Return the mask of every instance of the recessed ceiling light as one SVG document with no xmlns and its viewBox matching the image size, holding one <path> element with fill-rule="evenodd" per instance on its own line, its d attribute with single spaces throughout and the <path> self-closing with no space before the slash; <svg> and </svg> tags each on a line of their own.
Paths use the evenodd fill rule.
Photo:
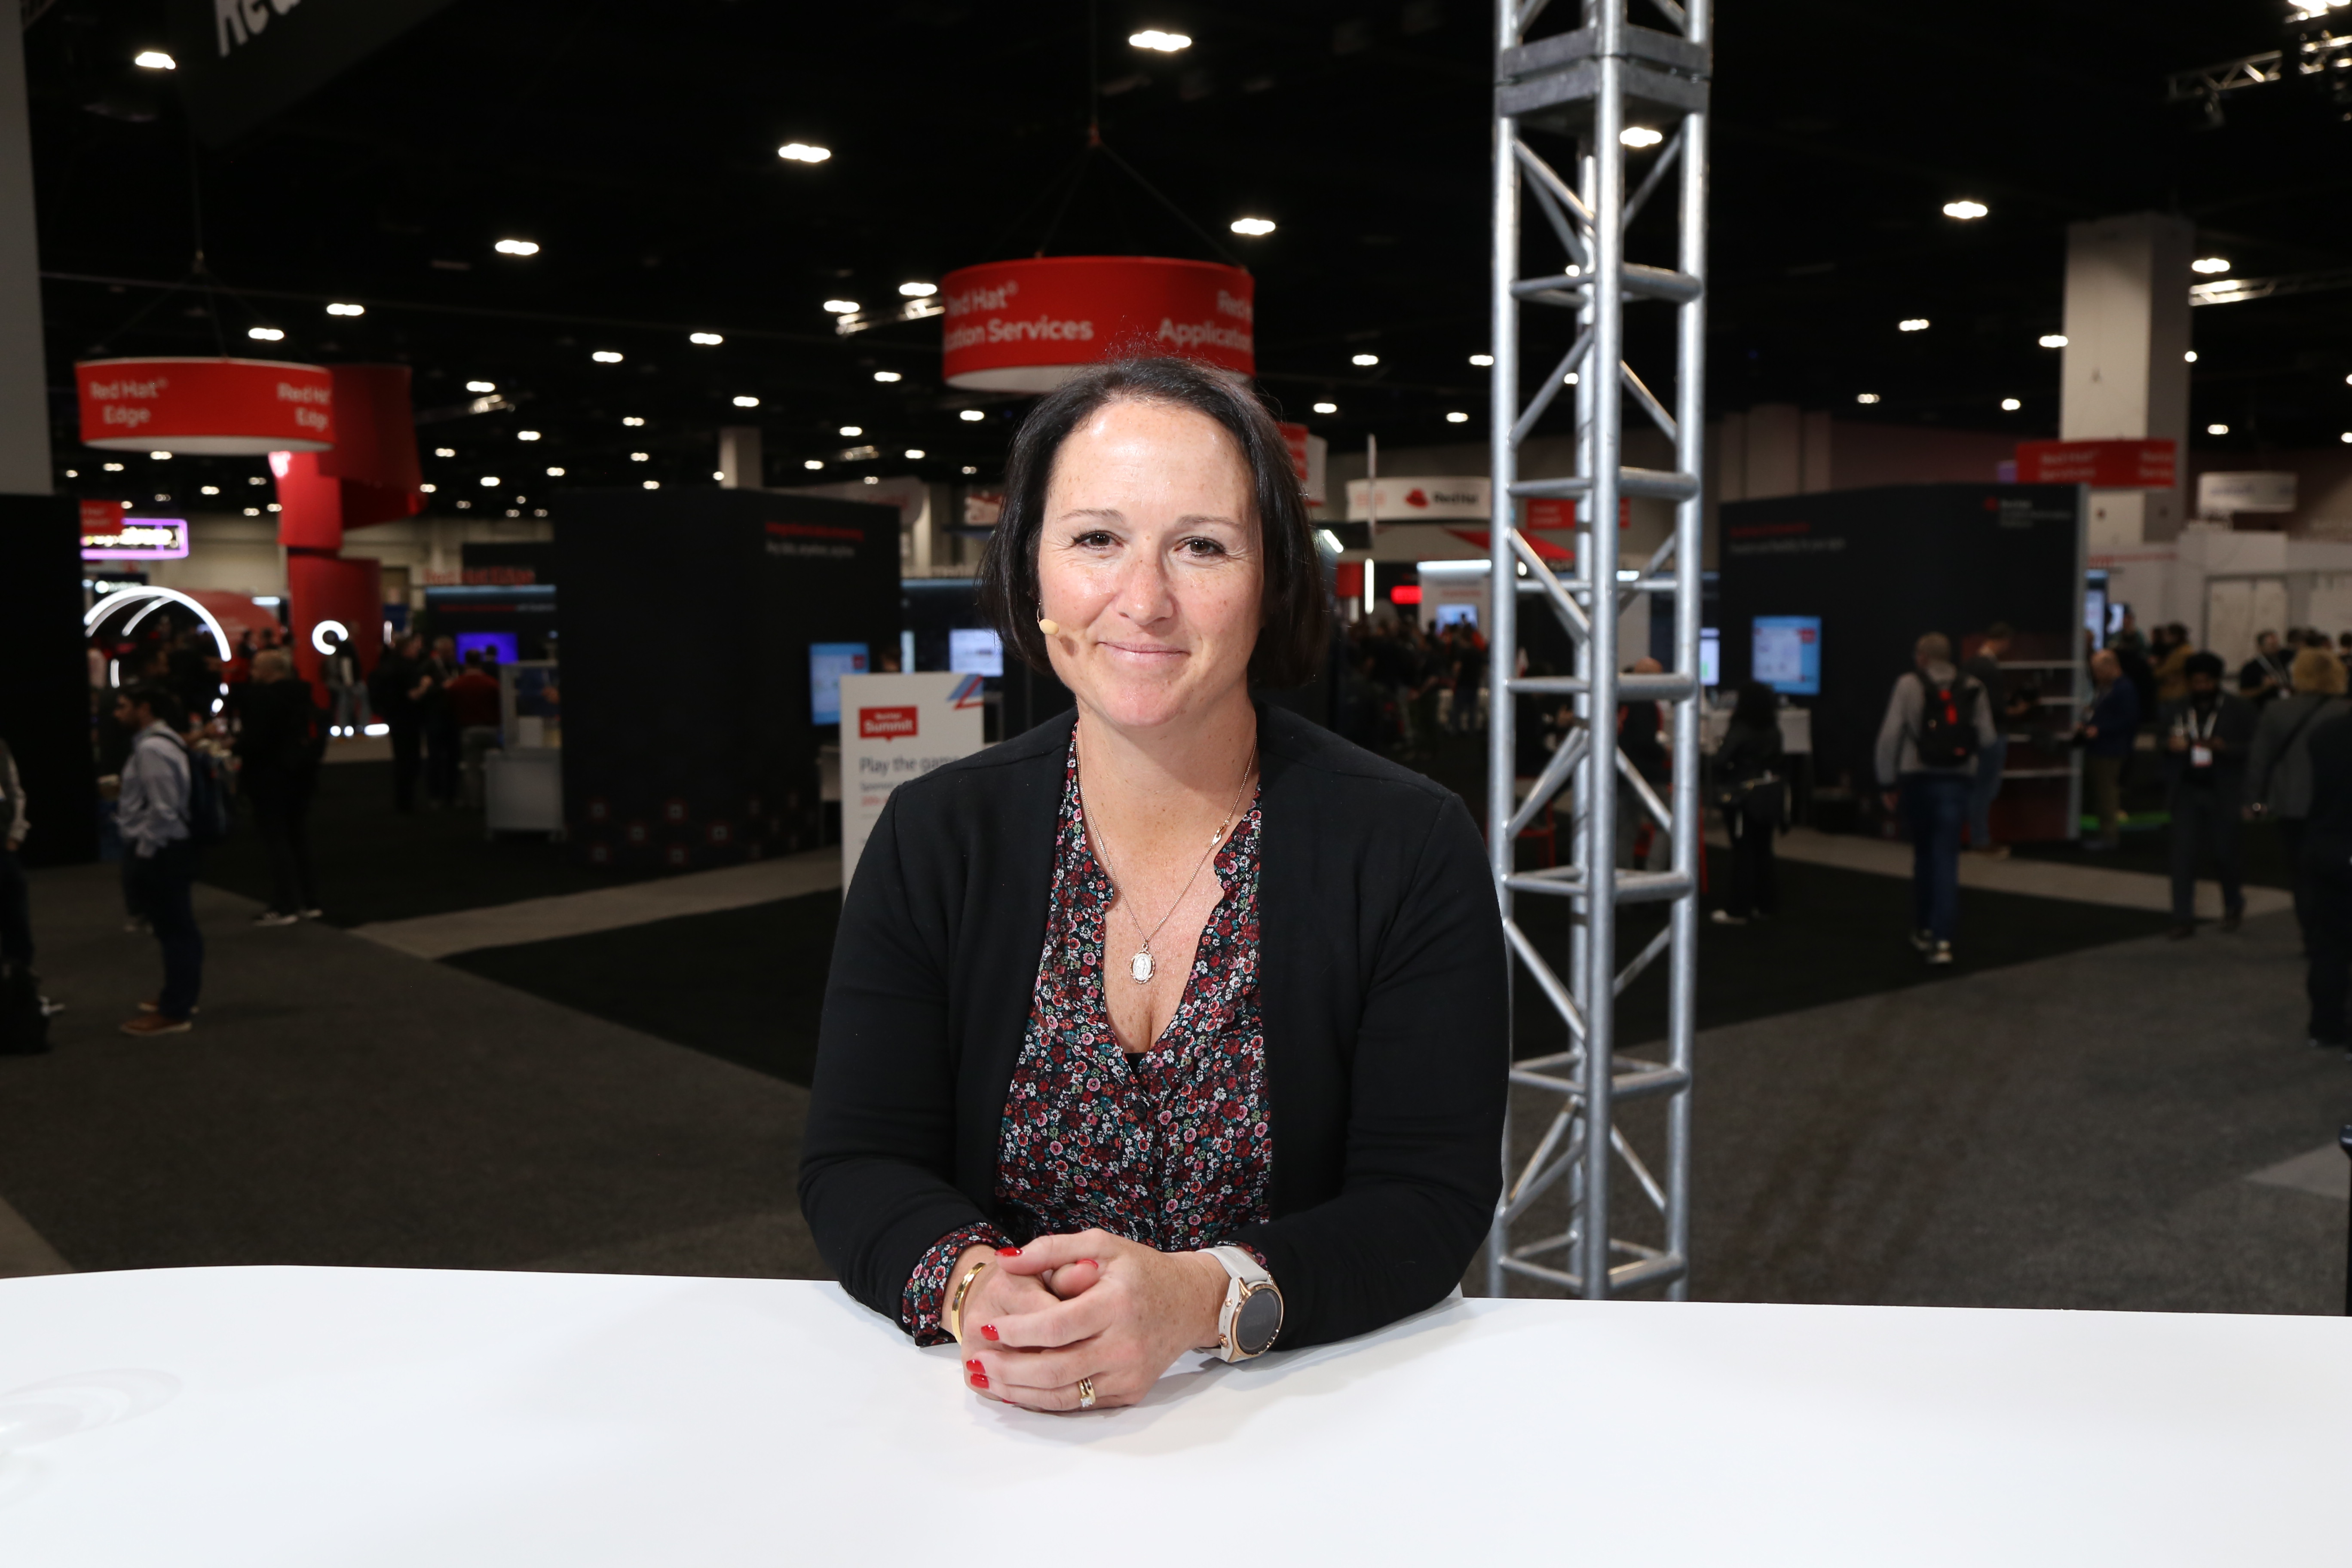
<svg viewBox="0 0 2352 1568">
<path fill-rule="evenodd" d="M 2002 399 L 2000 406 L 2003 412 L 2016 412 L 2021 408 L 2021 401 L 2014 397 Z"/>
<path fill-rule="evenodd" d="M 2231 269 L 2231 264 L 2227 258 L 2217 257 L 2207 257 L 2195 259 L 2190 263 L 2192 271 L 2204 275 L 2213 275 L 2226 273 Z"/>
<path fill-rule="evenodd" d="M 903 380 L 901 373 L 885 370 L 873 373 L 873 378 L 877 383 L 894 384 Z"/>
<path fill-rule="evenodd" d="M 486 488 L 495 488 L 502 484 L 501 479 L 496 476 L 485 476 L 480 479 L 480 484 Z"/>
<path fill-rule="evenodd" d="M 617 363 L 623 362 L 625 355 L 617 351 L 602 350 L 592 352 L 592 360 L 600 363 Z"/>
<path fill-rule="evenodd" d="M 471 380 L 465 384 L 467 392 L 478 394 L 490 394 L 497 390 L 495 383 L 484 380 Z"/>
<path fill-rule="evenodd" d="M 153 70 L 170 71 L 176 69 L 176 62 L 170 54 L 161 50 L 151 49 L 142 51 L 134 56 L 133 64 L 140 68 Z"/>
<path fill-rule="evenodd" d="M 1898 322 L 1898 330 L 1905 332 L 1925 331 L 1930 325 L 1929 320 L 1926 318 L 1908 318 Z"/>
<path fill-rule="evenodd" d="M 261 515 L 260 508 L 249 507 L 243 509 L 243 515 L 249 517 L 257 517 Z M 425 487 L 428 490 L 431 487 Z"/>
<path fill-rule="evenodd" d="M 360 317 L 365 313 L 364 306 L 357 303 L 344 302 L 331 302 L 325 307 L 327 314 L 341 317 Z"/>
<path fill-rule="evenodd" d="M 1983 203 L 1970 199 L 1962 199 L 1944 204 L 1942 213 L 1948 217 L 1963 221 L 1978 219 L 1989 215 L 1989 209 Z"/>
<path fill-rule="evenodd" d="M 1375 366 L 1381 363 L 1380 356 L 1374 353 L 1363 353 L 1351 356 L 1351 363 L 1359 367 L 1369 367 Z"/>
<path fill-rule="evenodd" d="M 269 483 L 268 479 L 259 476 L 248 476 L 247 482 L 249 486 L 260 486 Z M 119 468 L 119 465 L 107 465 L 110 468 Z M 453 452 L 446 455 L 454 455 Z"/>
<path fill-rule="evenodd" d="M 979 471 L 978 467 L 971 465 L 963 465 L 961 469 L 962 475 L 969 476 L 976 475 Z"/>
<path fill-rule="evenodd" d="M 536 430 L 520 430 L 517 432 L 517 440 L 530 442 L 535 442 L 542 439 L 542 433 Z"/>
<path fill-rule="evenodd" d="M 200 493 L 208 496 L 219 495 L 220 491 L 218 487 L 207 485 L 200 488 Z"/>
<path fill-rule="evenodd" d="M 976 409 L 966 409 L 960 412 L 960 418 L 965 422 L 979 422 L 984 419 L 985 416 L 982 410 Z"/>
<path fill-rule="evenodd" d="M 722 334 L 698 331 L 689 334 L 689 343 L 700 346 L 720 346 L 724 341 Z"/>
<path fill-rule="evenodd" d="M 1312 412 L 1323 415 L 1333 415 L 1339 413 L 1339 405 L 1332 402 L 1325 401 L 1312 404 Z"/>
<path fill-rule="evenodd" d="M 819 145 L 795 142 L 784 144 L 778 149 L 778 155 L 781 159 L 810 164 L 816 164 L 829 160 L 833 154 L 831 149 Z"/>
<path fill-rule="evenodd" d="M 938 287 L 935 283 L 910 281 L 898 285 L 898 292 L 903 296 L 910 298 L 928 298 L 938 293 Z"/>
<path fill-rule="evenodd" d="M 2230 432 L 2230 426 L 2224 423 L 2210 423 L 2206 427 L 2206 433 L 2210 436 L 2227 436 Z"/>
<path fill-rule="evenodd" d="M 267 503 L 266 510 L 269 512 L 275 513 L 282 510 L 281 503 L 272 502 Z M 460 501 L 459 505 L 467 504 Z M 125 502 L 126 506 L 130 503 Z"/>
<path fill-rule="evenodd" d="M 864 431 L 862 426 L 852 425 L 845 425 L 838 427 L 838 434 L 843 437 L 853 437 L 862 436 Z"/>
<path fill-rule="evenodd" d="M 1261 237 L 1276 232 L 1276 225 L 1271 220 L 1251 216 L 1245 216 L 1234 220 L 1229 226 L 1232 232 L 1247 237 Z"/>
<path fill-rule="evenodd" d="M 1662 132 L 1654 129 L 1643 126 L 1629 126 L 1622 130 L 1620 136 L 1621 144 L 1633 149 L 1643 149 L 1658 145 L 1664 139 Z"/>
<path fill-rule="evenodd" d="M 714 480 L 724 481 L 727 477 L 726 470 L 721 469 L 713 471 L 711 476 Z"/>
<path fill-rule="evenodd" d="M 1150 51 L 1173 54 L 1190 47 L 1193 41 L 1190 36 L 1157 29 L 1148 28 L 1130 35 L 1128 40 L 1132 47 Z"/>
<path fill-rule="evenodd" d="M 2352 444 L 2352 431 L 2343 432 L 2339 438 L 2343 442 L 2348 444 Z"/>
<path fill-rule="evenodd" d="M 538 243 L 521 239 L 507 238 L 497 241 L 494 246 L 495 251 L 500 254 L 517 257 L 530 257 L 537 255 L 541 248 Z"/>
<path fill-rule="evenodd" d="M 1857 404 L 1865 405 L 1877 405 L 1882 401 L 1880 395 L 1874 393 L 1866 392 L 1856 395 L 1855 400 Z"/>
<path fill-rule="evenodd" d="M 2185 353 L 2184 357 L 2184 362 L 2192 364 L 2198 363 L 2199 356 L 2196 351 L 2191 350 Z M 2347 381 L 2352 381 L 2352 377 L 2347 377 Z"/>
<path fill-rule="evenodd" d="M 1449 411 L 1445 416 L 1446 422 L 1450 424 L 1464 424 L 1469 422 L 1470 416 L 1466 412 L 1457 411 Z"/>
<path fill-rule="evenodd" d="M 810 470 L 820 470 L 825 466 L 822 460 L 811 458 L 804 460 L 803 465 L 804 468 Z"/>
<path fill-rule="evenodd" d="M 117 472 L 123 471 L 124 465 L 119 462 L 106 462 L 102 466 L 104 471 L 110 472 Z"/>
<path fill-rule="evenodd" d="M 823 309 L 828 312 L 842 315 L 856 314 L 862 309 L 858 301 L 843 299 L 828 299 L 823 302 Z"/>
<path fill-rule="evenodd" d="M 760 406 L 761 401 L 756 395 L 736 395 L 732 399 L 733 405 L 741 408 L 755 408 Z"/>
<path fill-rule="evenodd" d="M 630 460 L 636 462 L 643 462 L 649 461 L 650 454 L 643 451 L 634 451 L 629 454 Z"/>
<path fill-rule="evenodd" d="M 904 456 L 908 460 L 920 460 L 927 457 L 925 449 L 916 448 L 909 448 L 905 450 Z"/>
<path fill-rule="evenodd" d="M 643 482 L 643 489 L 649 490 L 655 490 L 660 489 L 660 482 L 656 479 L 649 479 Z"/>
<path fill-rule="evenodd" d="M 151 459 L 159 461 L 169 460 L 173 458 L 173 454 L 166 450 L 154 450 L 148 454 Z"/>
<path fill-rule="evenodd" d="M 646 420 L 639 416 L 624 416 L 621 422 L 625 426 L 633 427 L 644 426 Z"/>
<path fill-rule="evenodd" d="M 247 329 L 248 339 L 266 342 L 278 342 L 284 339 L 285 333 L 282 330 L 266 326 L 256 326 Z"/>
<path fill-rule="evenodd" d="M 2061 349 L 2067 346 L 2068 340 L 2064 334 L 2057 333 L 2042 334 L 2038 340 L 2039 346 L 2048 349 Z"/>
<path fill-rule="evenodd" d="M 1474 366 L 1484 367 L 1491 367 L 1495 363 L 1494 355 L 1486 353 L 1474 353 L 1468 357 L 1468 363 Z"/>
<path fill-rule="evenodd" d="M 447 458 L 457 457 L 456 449 L 445 447 L 440 447 L 434 449 L 434 455 L 437 458 Z"/>
<path fill-rule="evenodd" d="M 562 466 L 550 466 L 545 470 L 547 477 L 555 478 L 566 477 L 566 468 Z"/>
<path fill-rule="evenodd" d="M 430 494 L 437 492 L 437 485 L 429 482 L 419 484 L 418 488 L 421 493 Z"/>
</svg>

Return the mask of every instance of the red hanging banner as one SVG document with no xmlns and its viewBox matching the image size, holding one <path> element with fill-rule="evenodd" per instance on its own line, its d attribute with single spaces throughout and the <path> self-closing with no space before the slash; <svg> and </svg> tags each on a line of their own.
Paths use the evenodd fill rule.
<svg viewBox="0 0 2352 1568">
<path fill-rule="evenodd" d="M 273 451 L 321 452 L 334 447 L 333 383 L 330 371 L 317 365 L 228 358 L 165 357 L 79 362 L 75 369 L 84 444 L 109 450 L 164 450 L 198 455 L 256 456 Z"/>
<path fill-rule="evenodd" d="M 2172 489 L 2178 485 L 2176 443 L 2168 438 L 2021 442 L 2017 447 L 2017 481 L 2022 483 L 2081 483 L 2100 489 Z"/>
<path fill-rule="evenodd" d="M 983 264 L 959 269 L 942 278 L 944 375 L 949 384 L 973 390 L 1048 392 L 1088 364 L 1128 355 L 1170 355 L 1192 358 L 1246 375 L 1254 374 L 1254 278 L 1244 269 L 1218 264 L 1149 257 L 1055 257 Z"/>
</svg>

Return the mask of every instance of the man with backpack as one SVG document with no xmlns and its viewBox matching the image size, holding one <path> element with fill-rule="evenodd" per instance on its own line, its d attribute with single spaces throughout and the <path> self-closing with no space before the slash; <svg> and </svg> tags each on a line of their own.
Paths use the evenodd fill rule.
<svg viewBox="0 0 2352 1568">
<path fill-rule="evenodd" d="M 1917 639 L 1914 669 L 1896 679 L 1882 724 L 1876 749 L 1876 765 L 1889 811 L 1901 810 L 1914 843 L 1914 943 L 1933 966 L 1952 963 L 1961 836 L 1980 758 L 1999 735 L 1986 692 L 1953 664 L 1948 638 L 1932 632 Z"/>
<path fill-rule="evenodd" d="M 161 685 L 140 683 L 121 689 L 116 715 L 133 734 L 131 752 L 120 777 L 117 820 L 128 858 L 126 881 L 162 949 L 165 979 L 159 996 L 121 1028 L 138 1037 L 189 1031 L 200 991 L 205 946 L 191 906 L 199 840 L 221 835 L 224 802 L 214 761 L 193 752 L 179 733 L 185 713 L 176 695 Z"/>
</svg>

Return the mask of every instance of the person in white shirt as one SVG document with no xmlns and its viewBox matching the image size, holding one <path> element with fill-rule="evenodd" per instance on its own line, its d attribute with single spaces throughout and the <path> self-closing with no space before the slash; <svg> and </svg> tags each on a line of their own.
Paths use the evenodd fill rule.
<svg viewBox="0 0 2352 1568">
<path fill-rule="evenodd" d="M 141 1037 L 189 1031 L 201 987 L 204 945 L 191 903 L 197 853 L 190 836 L 191 761 L 178 729 L 185 715 L 176 697 L 160 686 L 140 683 L 122 689 L 117 699 L 117 719 L 133 731 L 132 748 L 121 775 L 116 819 L 130 859 L 126 880 L 162 948 L 164 973 L 163 992 L 121 1027 L 124 1033 Z"/>
</svg>

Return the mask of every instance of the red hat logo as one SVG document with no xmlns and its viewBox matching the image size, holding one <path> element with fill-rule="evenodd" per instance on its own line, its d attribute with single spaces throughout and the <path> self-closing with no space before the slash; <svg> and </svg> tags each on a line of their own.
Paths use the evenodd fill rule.
<svg viewBox="0 0 2352 1568">
<path fill-rule="evenodd" d="M 1405 505 L 1415 508 L 1427 508 L 1430 503 L 1426 494 L 1418 487 L 1408 492 L 1404 498 Z"/>
</svg>

